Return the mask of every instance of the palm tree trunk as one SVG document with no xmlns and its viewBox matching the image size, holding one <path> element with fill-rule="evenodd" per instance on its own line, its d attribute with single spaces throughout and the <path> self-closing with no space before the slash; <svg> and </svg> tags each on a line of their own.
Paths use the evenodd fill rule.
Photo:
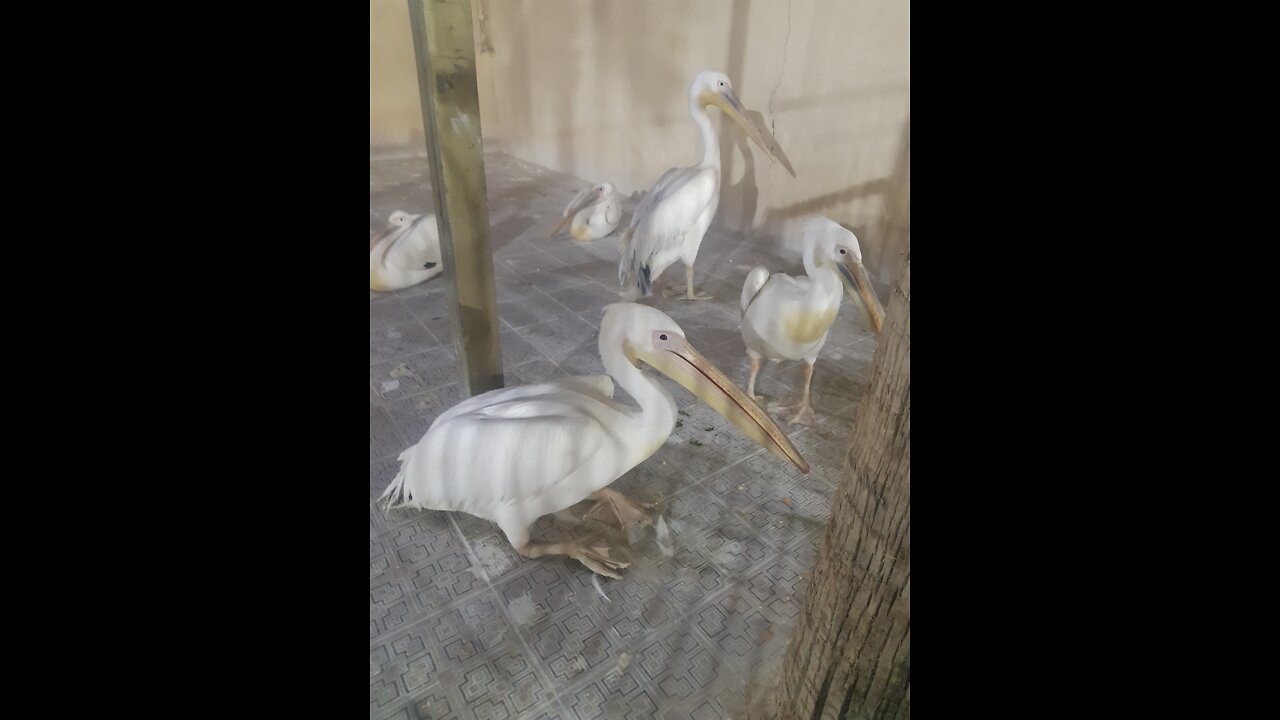
<svg viewBox="0 0 1280 720">
<path fill-rule="evenodd" d="M 846 718 L 910 718 L 910 256 L 908 251 L 901 280 L 888 305 L 886 325 L 875 358 L 871 381 L 853 423 L 842 481 L 833 500 L 832 513 L 803 610 L 788 649 L 778 687 L 769 701 L 762 703 L 756 717 L 793 719 Z"/>
</svg>

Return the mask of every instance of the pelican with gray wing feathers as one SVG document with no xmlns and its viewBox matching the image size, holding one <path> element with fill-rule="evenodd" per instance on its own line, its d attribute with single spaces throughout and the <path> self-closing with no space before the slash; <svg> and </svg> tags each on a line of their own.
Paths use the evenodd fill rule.
<svg viewBox="0 0 1280 720">
<path fill-rule="evenodd" d="M 702 161 L 692 167 L 668 169 L 640 202 L 622 239 L 619 277 L 623 296 L 631 301 L 649 295 L 662 272 L 678 260 L 686 267 L 686 293 L 680 297 L 691 300 L 711 299 L 695 292 L 693 281 L 693 265 L 704 236 L 717 210 L 720 197 L 721 162 L 718 137 L 705 108 L 716 107 L 739 124 L 750 138 L 773 161 L 780 162 L 765 141 L 759 128 L 747 116 L 726 75 L 720 72 L 704 71 L 696 76 L 689 90 L 689 109 L 700 131 L 703 147 Z"/>
</svg>

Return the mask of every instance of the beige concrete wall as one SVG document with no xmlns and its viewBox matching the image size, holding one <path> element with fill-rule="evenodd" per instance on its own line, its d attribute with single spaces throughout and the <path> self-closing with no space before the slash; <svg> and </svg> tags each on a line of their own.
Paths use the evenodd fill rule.
<svg viewBox="0 0 1280 720">
<path fill-rule="evenodd" d="M 717 221 L 735 229 L 763 228 L 763 234 L 778 234 L 779 224 L 815 211 L 856 229 L 871 273 L 884 285 L 894 279 L 909 236 L 909 0 L 645 0 L 636 3 L 605 0 L 473 0 L 485 146 L 592 181 L 611 180 L 626 194 L 647 189 L 667 168 L 693 164 L 700 157 L 699 136 L 687 110 L 687 87 L 698 70 L 713 69 L 728 72 L 743 103 L 760 116 L 797 172 L 795 179 L 749 146 L 736 126 L 720 124 L 724 188 Z M 371 146 L 421 145 L 421 122 L 405 0 L 371 0 Z"/>
<path fill-rule="evenodd" d="M 425 139 L 407 0 L 370 0 L 370 154 L 425 155 Z M 477 41 L 477 78 L 479 87 L 482 130 L 486 139 L 491 137 L 490 131 L 497 128 L 497 117 L 492 101 L 491 61 L 492 55 L 484 44 L 480 15 L 484 7 L 473 1 L 473 28 Z"/>
</svg>

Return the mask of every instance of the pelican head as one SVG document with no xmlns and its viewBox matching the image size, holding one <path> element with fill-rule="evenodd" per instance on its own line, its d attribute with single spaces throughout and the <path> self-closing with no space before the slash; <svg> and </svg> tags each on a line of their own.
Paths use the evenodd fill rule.
<svg viewBox="0 0 1280 720">
<path fill-rule="evenodd" d="M 371 252 L 377 245 L 385 239 L 397 233 L 411 223 L 413 216 L 405 211 L 397 210 L 388 218 L 388 226 L 374 236 L 370 240 L 370 248 Z"/>
<path fill-rule="evenodd" d="M 815 249 L 820 263 L 830 264 L 836 269 L 851 299 L 865 310 L 876 333 L 880 333 L 883 325 L 884 311 L 864 267 L 858 239 L 853 232 L 826 218 L 818 218 L 808 226 L 806 234 L 816 245 Z"/>
<path fill-rule="evenodd" d="M 735 93 L 727 74 L 715 71 L 702 71 L 695 78 L 690 90 L 691 99 L 700 107 L 717 107 L 741 126 L 751 140 L 774 162 L 782 164 L 764 139 L 761 131 L 752 120 L 747 117 L 747 112 Z"/>
<path fill-rule="evenodd" d="M 811 469 L 784 433 L 760 406 L 750 399 L 717 368 L 690 345 L 679 325 L 663 312 L 648 306 L 632 303 L 616 303 L 606 307 L 600 335 L 601 343 L 614 342 L 621 334 L 624 354 L 637 368 L 642 361 L 680 384 L 736 426 L 747 436 L 779 457 L 791 462 L 805 474 Z"/>
</svg>

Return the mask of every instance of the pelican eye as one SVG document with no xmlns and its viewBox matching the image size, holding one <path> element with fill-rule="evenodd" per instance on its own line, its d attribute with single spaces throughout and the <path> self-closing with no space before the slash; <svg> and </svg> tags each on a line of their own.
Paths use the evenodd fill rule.
<svg viewBox="0 0 1280 720">
<path fill-rule="evenodd" d="M 659 339 L 664 341 L 668 339 L 668 337 L 666 334 L 662 334 L 658 337 L 661 338 Z"/>
<path fill-rule="evenodd" d="M 841 250 L 840 248 L 840 253 L 842 254 L 846 254 L 846 250 L 842 248 Z"/>
</svg>

